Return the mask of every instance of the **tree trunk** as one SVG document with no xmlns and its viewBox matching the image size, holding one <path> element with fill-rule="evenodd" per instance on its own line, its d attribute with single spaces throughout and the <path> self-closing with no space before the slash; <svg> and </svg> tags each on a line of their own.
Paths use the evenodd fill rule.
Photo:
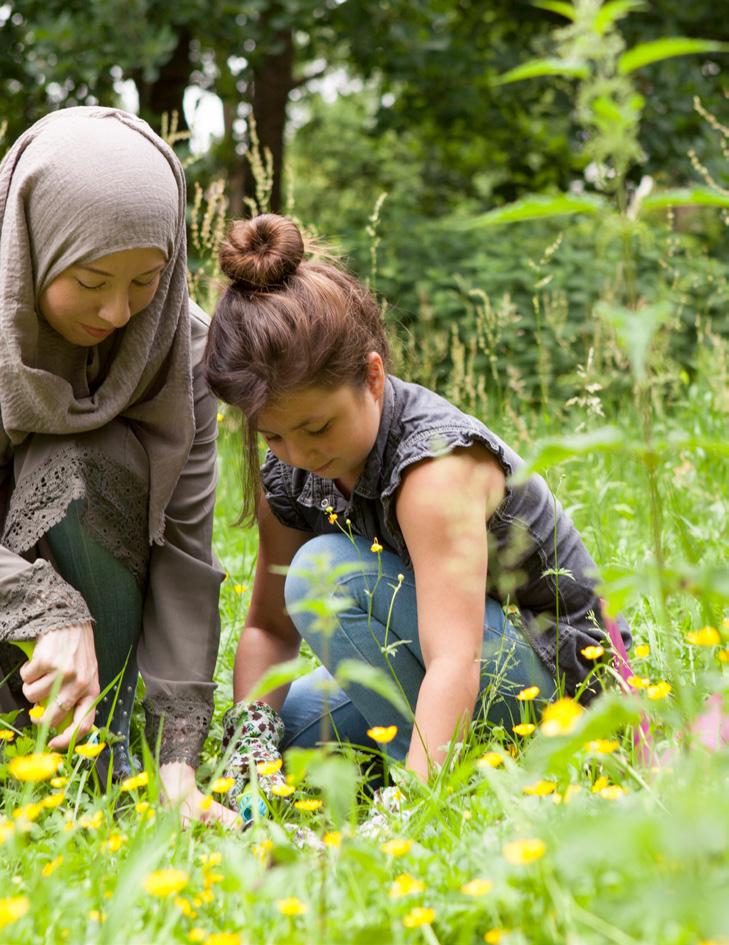
<svg viewBox="0 0 729 945">
<path fill-rule="evenodd" d="M 171 121 L 173 111 L 178 113 L 178 130 L 187 132 L 188 126 L 184 115 L 183 104 L 184 93 L 188 85 L 192 67 L 190 60 L 190 47 L 191 35 L 184 27 L 179 34 L 177 43 L 169 60 L 161 66 L 156 80 L 151 83 L 145 82 L 139 72 L 132 75 L 138 90 L 140 103 L 140 115 L 154 127 L 159 129 L 162 115 L 166 113 Z"/>
<path fill-rule="evenodd" d="M 295 56 L 292 28 L 284 28 L 272 31 L 265 51 L 252 62 L 251 77 L 252 94 L 251 103 L 261 150 L 271 152 L 273 167 L 273 183 L 270 202 L 271 212 L 281 212 L 281 184 L 284 156 L 284 138 L 287 105 L 290 92 L 297 84 L 293 76 Z M 249 162 L 246 162 L 244 191 L 247 196 L 255 196 L 255 184 Z M 268 7 L 266 16 L 269 21 L 281 16 L 277 2 Z"/>
</svg>

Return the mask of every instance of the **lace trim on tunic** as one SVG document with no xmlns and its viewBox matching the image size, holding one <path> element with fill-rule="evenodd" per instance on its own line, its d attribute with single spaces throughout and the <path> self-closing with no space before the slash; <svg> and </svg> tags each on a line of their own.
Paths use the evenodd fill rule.
<svg viewBox="0 0 729 945">
<path fill-rule="evenodd" d="M 99 451 L 75 446 L 67 446 L 58 450 L 48 462 L 20 478 L 11 495 L 4 531 L 0 543 L 20 556 L 36 545 L 40 538 L 63 520 L 71 503 L 76 500 L 85 500 L 81 520 L 91 536 L 127 568 L 143 588 L 146 579 L 149 553 L 147 529 L 148 488 L 146 482 Z"/>
<path fill-rule="evenodd" d="M 29 568 L 21 572 L 11 581 L 4 582 L 9 586 L 0 589 L 0 640 L 32 640 L 46 631 L 92 621 L 83 596 L 64 580 L 47 561 L 38 560 Z"/>
<path fill-rule="evenodd" d="M 155 752 L 160 726 L 162 730 L 159 761 L 160 765 L 176 761 L 185 762 L 196 768 L 199 760 L 199 755 L 206 737 L 213 711 L 212 697 L 201 696 L 198 698 L 158 694 L 146 697 L 143 704 L 146 712 L 146 734 L 149 745 Z"/>
</svg>

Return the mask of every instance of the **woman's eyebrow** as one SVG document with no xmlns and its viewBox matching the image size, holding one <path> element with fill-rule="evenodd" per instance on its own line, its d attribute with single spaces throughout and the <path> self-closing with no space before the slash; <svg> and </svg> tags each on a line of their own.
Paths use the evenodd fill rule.
<svg viewBox="0 0 729 945">
<path fill-rule="evenodd" d="M 79 265 L 74 268 L 90 272 L 99 275 L 110 277 L 114 277 L 114 274 L 97 268 L 85 265 Z M 150 275 L 162 270 L 167 263 L 157 265 L 151 269 L 139 274 L 143 276 Z"/>
</svg>

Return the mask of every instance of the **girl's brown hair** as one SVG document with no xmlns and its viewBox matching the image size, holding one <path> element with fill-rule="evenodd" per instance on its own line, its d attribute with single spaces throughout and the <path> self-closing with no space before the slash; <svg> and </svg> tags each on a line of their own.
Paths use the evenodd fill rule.
<svg viewBox="0 0 729 945">
<path fill-rule="evenodd" d="M 205 360 L 206 377 L 211 390 L 219 399 L 240 409 L 243 417 L 244 465 L 243 474 L 244 496 L 240 522 L 249 523 L 256 518 L 260 486 L 257 434 L 257 418 L 262 409 L 287 394 L 311 386 L 334 388 L 346 385 L 358 388 L 366 383 L 369 353 L 376 350 L 388 366 L 389 350 L 379 305 L 366 287 L 331 259 L 308 258 L 312 247 L 307 247 L 296 224 L 286 217 L 265 213 L 252 219 L 233 221 L 219 252 L 221 269 L 232 281 L 217 304 L 208 339 Z"/>
</svg>

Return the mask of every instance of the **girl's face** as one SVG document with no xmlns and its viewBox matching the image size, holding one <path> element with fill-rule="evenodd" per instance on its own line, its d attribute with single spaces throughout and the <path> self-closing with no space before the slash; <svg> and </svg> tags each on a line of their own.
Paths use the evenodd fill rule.
<svg viewBox="0 0 729 945">
<path fill-rule="evenodd" d="M 114 331 L 126 325 L 130 318 L 146 307 L 152 300 L 158 287 L 161 273 L 166 263 L 163 253 L 157 248 L 136 248 L 107 255 L 91 262 L 72 266 L 62 272 L 45 288 L 40 297 L 40 311 L 47 321 L 66 340 L 79 346 L 90 347 L 100 343 Z"/>
<path fill-rule="evenodd" d="M 258 428 L 272 452 L 287 465 L 307 470 L 325 478 L 340 481 L 348 490 L 352 489 L 363 469 L 367 458 L 377 438 L 381 413 L 385 378 L 384 365 L 378 353 L 369 354 L 369 372 L 365 386 L 358 388 L 346 385 L 332 389 L 317 387 L 306 388 L 284 397 L 262 410 L 258 418 Z"/>
</svg>

